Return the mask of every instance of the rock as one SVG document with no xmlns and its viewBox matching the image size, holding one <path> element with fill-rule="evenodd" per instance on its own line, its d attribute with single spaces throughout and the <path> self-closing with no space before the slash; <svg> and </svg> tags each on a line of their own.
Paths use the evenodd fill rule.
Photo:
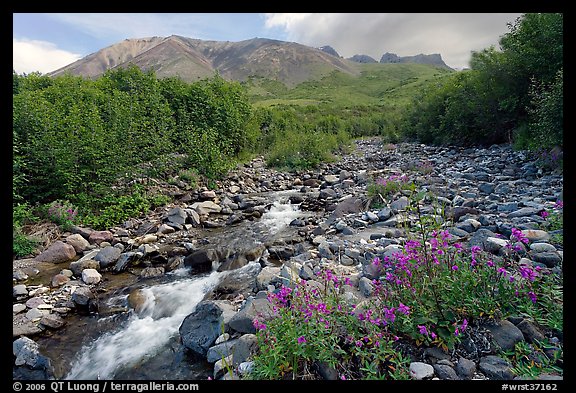
<svg viewBox="0 0 576 393">
<path fill-rule="evenodd" d="M 89 239 L 90 244 L 95 244 L 99 245 L 103 242 L 107 242 L 111 243 L 114 239 L 113 234 L 109 231 L 92 231 L 90 235 L 88 241 Z"/>
<path fill-rule="evenodd" d="M 151 278 L 158 277 L 164 275 L 165 271 L 165 267 L 145 267 L 140 273 L 140 277 L 143 278 Z"/>
<path fill-rule="evenodd" d="M 128 266 L 129 263 L 138 259 L 143 255 L 135 252 L 125 252 L 127 253 L 122 253 L 117 260 L 115 265 L 112 270 L 113 273 L 119 273 L 125 271 Z"/>
<path fill-rule="evenodd" d="M 338 380 L 339 376 L 338 372 L 335 368 L 330 366 L 327 362 L 319 362 L 319 361 L 314 363 L 321 377 L 325 380 Z"/>
<path fill-rule="evenodd" d="M 527 342 L 535 344 L 539 341 L 544 341 L 545 337 L 532 322 L 524 319 L 516 325 L 523 335 Z"/>
<path fill-rule="evenodd" d="M 502 380 L 512 380 L 515 375 L 511 370 L 511 366 L 508 362 L 501 358 L 493 355 L 489 355 L 481 358 L 479 364 L 479 368 L 487 377 L 491 379 Z"/>
<path fill-rule="evenodd" d="M 76 252 L 73 246 L 65 243 L 59 240 L 57 240 L 44 251 L 34 259 L 39 262 L 59 263 L 68 262 L 74 259 L 76 255 Z"/>
<path fill-rule="evenodd" d="M 25 315 L 28 320 L 35 322 L 38 320 L 39 320 L 47 313 L 43 312 L 37 308 L 31 308 L 31 309 L 27 311 Z"/>
<path fill-rule="evenodd" d="M 153 296 L 150 292 L 145 291 L 137 288 L 132 290 L 129 294 L 127 299 L 128 305 L 131 308 L 138 314 L 141 315 L 142 313 L 147 307 L 150 303 L 154 301 Z"/>
<path fill-rule="evenodd" d="M 65 325 L 66 321 L 56 314 L 50 314 L 42 317 L 40 321 L 40 324 L 46 327 L 53 329 L 58 329 Z"/>
<path fill-rule="evenodd" d="M 411 362 L 409 366 L 409 373 L 412 379 L 416 380 L 420 380 L 432 378 L 434 374 L 434 367 L 426 363 L 420 362 Z"/>
<path fill-rule="evenodd" d="M 29 308 L 36 308 L 41 305 L 45 305 L 47 303 L 40 297 L 33 297 L 26 301 L 26 306 Z"/>
<path fill-rule="evenodd" d="M 223 277 L 221 279 L 215 289 L 216 292 L 227 294 L 236 294 L 241 293 L 247 296 L 257 288 L 257 277 L 262 268 L 259 262 L 251 262 L 242 267 L 231 271 L 230 271 Z"/>
<path fill-rule="evenodd" d="M 536 253 L 532 255 L 532 259 L 537 262 L 545 264 L 547 267 L 552 268 L 558 265 L 562 260 L 561 256 L 556 252 L 543 252 L 539 253 Z"/>
<path fill-rule="evenodd" d="M 164 234 L 168 234 L 173 233 L 177 230 L 175 228 L 171 226 L 166 224 L 163 224 L 158 228 L 157 233 Z"/>
<path fill-rule="evenodd" d="M 434 364 L 433 367 L 436 374 L 440 379 L 445 380 L 459 380 L 458 376 L 453 368 L 447 365 L 441 364 Z"/>
<path fill-rule="evenodd" d="M 74 234 L 65 238 L 65 242 L 70 245 L 75 249 L 76 253 L 81 253 L 89 248 L 90 244 L 81 234 Z"/>
<path fill-rule="evenodd" d="M 232 361 L 232 355 L 229 355 L 228 357 L 221 359 L 216 362 L 215 361 L 213 375 L 214 379 L 223 379 L 224 377 L 230 375 L 227 373 L 233 373 Z"/>
<path fill-rule="evenodd" d="M 479 191 L 485 194 L 490 194 L 494 193 L 495 189 L 495 185 L 493 183 L 481 182 L 480 182 L 478 186 Z"/>
<path fill-rule="evenodd" d="M 526 229 L 522 230 L 523 235 L 531 242 L 535 242 L 546 241 L 550 239 L 550 235 L 546 231 L 534 229 Z"/>
<path fill-rule="evenodd" d="M 185 210 L 179 207 L 173 207 L 168 213 L 164 219 L 164 221 L 166 221 L 177 224 L 181 225 L 185 224 L 187 219 L 188 215 Z"/>
<path fill-rule="evenodd" d="M 397 213 L 406 209 L 409 204 L 409 199 L 405 196 L 403 196 L 398 199 L 394 201 L 390 204 L 390 209 L 391 209 L 393 213 Z"/>
<path fill-rule="evenodd" d="M 13 279 L 15 279 L 17 281 L 24 281 L 28 279 L 29 277 L 23 270 L 19 269 L 13 271 Z"/>
<path fill-rule="evenodd" d="M 28 296 L 28 291 L 26 285 L 22 284 L 17 285 L 13 286 L 13 297 L 24 296 Z"/>
<path fill-rule="evenodd" d="M 536 253 L 549 252 L 555 252 L 558 250 L 554 246 L 548 243 L 534 243 L 530 244 L 530 249 L 531 251 Z"/>
<path fill-rule="evenodd" d="M 336 192 L 331 188 L 325 188 L 321 190 L 320 189 L 319 198 L 320 199 L 328 199 L 335 198 L 336 196 Z"/>
<path fill-rule="evenodd" d="M 14 365 L 19 366 L 27 366 L 32 369 L 43 369 L 47 370 L 51 368 L 50 361 L 45 357 L 39 353 L 39 345 L 34 341 L 27 337 L 21 337 L 13 342 L 13 355 L 15 356 Z"/>
<path fill-rule="evenodd" d="M 185 209 L 186 212 L 188 216 L 188 218 L 191 224 L 195 227 L 196 227 L 200 226 L 201 222 L 201 221 L 200 217 L 196 210 L 192 209 Z"/>
<path fill-rule="evenodd" d="M 214 190 L 206 190 L 206 191 L 202 191 L 200 194 L 200 199 L 205 201 L 206 200 L 214 200 L 217 196 Z"/>
<path fill-rule="evenodd" d="M 204 357 L 207 355 L 207 351 L 214 343 L 218 336 L 222 333 L 223 325 L 223 311 L 214 301 L 201 301 L 196 307 L 194 311 L 185 318 L 179 328 L 180 337 L 184 346 L 190 350 Z"/>
<path fill-rule="evenodd" d="M 531 207 L 524 207 L 522 208 L 514 211 L 508 214 L 508 218 L 512 218 L 525 217 L 535 215 L 537 215 L 539 210 Z"/>
<path fill-rule="evenodd" d="M 88 285 L 97 284 L 99 283 L 102 277 L 102 276 L 97 270 L 93 269 L 84 269 L 82 272 L 82 281 Z"/>
<path fill-rule="evenodd" d="M 51 286 L 54 288 L 59 287 L 65 284 L 70 281 L 70 277 L 69 277 L 66 275 L 60 273 L 52 277 L 51 282 Z"/>
<path fill-rule="evenodd" d="M 497 343 L 499 347 L 506 351 L 510 350 L 514 350 L 515 344 L 524 340 L 524 337 L 521 331 L 514 324 L 507 320 L 503 320 L 498 323 L 497 322 L 491 323 L 486 325 L 486 328 L 491 332 L 495 342 Z"/>
<path fill-rule="evenodd" d="M 200 215 L 207 215 L 213 213 L 220 213 L 222 209 L 219 205 L 211 201 L 205 201 L 203 202 L 198 202 L 194 203 L 191 207 Z"/>
<path fill-rule="evenodd" d="M 245 361 L 247 362 L 243 362 L 238 365 L 238 374 L 241 376 L 249 375 L 254 369 L 254 362 L 252 361 Z"/>
<path fill-rule="evenodd" d="M 379 220 L 384 221 L 388 220 L 391 216 L 392 215 L 392 211 L 390 208 L 386 207 L 385 207 L 378 211 L 377 215 L 379 219 Z"/>
<path fill-rule="evenodd" d="M 97 261 L 93 259 L 85 259 L 83 258 L 79 260 L 72 262 L 69 267 L 72 272 L 73 272 L 74 276 L 81 277 L 82 271 L 85 269 L 96 269 L 96 270 L 100 269 L 100 263 Z"/>
<path fill-rule="evenodd" d="M 339 180 L 338 176 L 334 175 L 324 175 L 324 177 L 323 177 L 325 182 L 330 185 L 337 183 Z"/>
<path fill-rule="evenodd" d="M 230 340 L 230 334 L 228 333 L 223 333 L 216 339 L 215 344 L 216 345 L 223 343 L 229 340 Z"/>
<path fill-rule="evenodd" d="M 280 281 L 280 272 L 281 268 L 272 266 L 264 266 L 258 274 L 256 278 L 257 290 L 265 290 L 269 285 Z"/>
<path fill-rule="evenodd" d="M 120 256 L 122 251 L 117 247 L 107 246 L 99 251 L 93 259 L 99 262 L 100 269 L 107 269 L 110 265 L 115 264 Z"/>
<path fill-rule="evenodd" d="M 498 254 L 502 248 L 506 247 L 510 242 L 508 240 L 500 238 L 494 237 L 487 237 L 483 243 L 484 245 L 484 249 L 489 252 L 494 254 Z"/>
<path fill-rule="evenodd" d="M 204 272 L 208 272 L 212 270 L 212 263 L 218 261 L 218 256 L 216 251 L 212 249 L 208 249 L 206 250 L 198 250 L 190 254 L 184 258 L 184 264 L 186 267 L 190 267 L 193 272 L 198 273 Z"/>
<path fill-rule="evenodd" d="M 370 279 L 366 277 L 361 277 L 359 283 L 359 289 L 361 294 L 366 297 L 370 297 L 374 291 L 374 287 L 371 280 Z"/>
<path fill-rule="evenodd" d="M 232 339 L 219 344 L 214 345 L 208 349 L 206 358 L 209 363 L 214 363 L 219 360 L 225 358 L 229 357 L 232 353 L 232 352 L 238 341 L 238 339 Z"/>
<path fill-rule="evenodd" d="M 28 308 L 23 304 L 19 303 L 13 305 L 13 314 L 17 314 L 21 312 L 22 312 Z"/>
<path fill-rule="evenodd" d="M 72 300 L 76 306 L 85 311 L 96 311 L 98 307 L 97 299 L 93 292 L 87 287 L 81 286 L 76 289 L 72 295 Z"/>
<path fill-rule="evenodd" d="M 236 331 L 242 333 L 255 333 L 256 330 L 253 324 L 254 319 L 258 319 L 261 324 L 275 316 L 272 305 L 266 298 L 256 298 L 254 299 L 250 299 L 245 303 L 244 307 L 235 314 L 230 321 L 230 327 Z"/>
<path fill-rule="evenodd" d="M 456 365 L 455 370 L 458 376 L 462 379 L 469 380 L 473 378 L 476 371 L 476 363 L 471 360 L 467 359 L 463 357 L 460 357 Z"/>
<path fill-rule="evenodd" d="M 364 203 L 363 203 L 362 199 L 353 197 L 345 199 L 337 204 L 335 209 L 331 214 L 330 218 L 334 219 L 342 217 L 347 214 L 355 214 L 361 212 L 363 208 Z"/>
</svg>

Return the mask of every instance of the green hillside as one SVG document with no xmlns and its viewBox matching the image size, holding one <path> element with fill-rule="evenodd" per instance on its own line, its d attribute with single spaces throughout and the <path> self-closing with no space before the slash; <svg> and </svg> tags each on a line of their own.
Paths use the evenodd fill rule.
<svg viewBox="0 0 576 393">
<path fill-rule="evenodd" d="M 304 82 L 291 89 L 280 82 L 268 79 L 254 77 L 245 82 L 251 100 L 257 107 L 268 107 L 278 105 L 304 105 L 327 104 L 332 107 L 379 106 L 393 103 L 397 105 L 407 104 L 415 92 L 431 82 L 454 72 L 449 70 L 428 65 L 416 64 L 377 64 L 358 64 L 361 74 L 356 76 L 336 71 L 321 79 Z"/>
</svg>

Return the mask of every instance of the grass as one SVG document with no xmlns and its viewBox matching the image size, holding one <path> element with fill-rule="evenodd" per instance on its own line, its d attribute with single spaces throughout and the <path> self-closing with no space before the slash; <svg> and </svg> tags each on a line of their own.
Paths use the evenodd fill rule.
<svg viewBox="0 0 576 393">
<path fill-rule="evenodd" d="M 257 106 L 268 106 L 280 103 L 290 105 L 327 104 L 331 106 L 343 107 L 385 105 L 405 105 L 418 90 L 440 78 L 451 73 L 451 71 L 427 65 L 417 64 L 358 64 L 361 72 L 359 76 L 352 75 L 338 71 L 334 71 L 328 75 L 318 80 L 312 80 L 301 83 L 290 89 L 279 82 L 265 79 L 252 79 L 246 83 L 251 101 Z"/>
</svg>

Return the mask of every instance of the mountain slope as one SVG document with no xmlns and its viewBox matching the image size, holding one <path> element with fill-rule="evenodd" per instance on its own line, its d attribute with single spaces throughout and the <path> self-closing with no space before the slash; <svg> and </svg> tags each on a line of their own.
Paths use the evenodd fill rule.
<svg viewBox="0 0 576 393">
<path fill-rule="evenodd" d="M 217 72 L 225 78 L 242 81 L 253 75 L 278 80 L 291 87 L 307 80 L 320 78 L 336 70 L 352 75 L 357 75 L 359 71 L 355 63 L 331 55 L 319 49 L 295 43 L 259 38 L 237 42 L 219 41 L 207 41 L 177 36 L 155 37 L 139 39 L 128 39 L 99 51 L 51 73 L 51 77 L 67 73 L 93 78 L 103 74 L 106 70 L 133 64 L 145 70 L 154 69 L 158 77 L 180 76 L 183 80 L 190 81 L 210 76 Z"/>
</svg>

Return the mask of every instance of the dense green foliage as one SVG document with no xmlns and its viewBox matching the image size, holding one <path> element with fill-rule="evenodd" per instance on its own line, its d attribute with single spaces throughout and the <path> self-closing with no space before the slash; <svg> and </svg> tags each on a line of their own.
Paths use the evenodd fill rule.
<svg viewBox="0 0 576 393">
<path fill-rule="evenodd" d="M 511 142 L 522 148 L 543 148 L 562 147 L 563 125 L 562 103 L 563 57 L 563 14 L 526 14 L 509 26 L 510 31 L 500 38 L 500 52 L 493 47 L 472 54 L 471 70 L 460 72 L 425 90 L 415 98 L 404 117 L 401 129 L 403 136 L 417 139 L 426 143 L 448 143 L 462 145 L 504 143 Z"/>
<path fill-rule="evenodd" d="M 193 169 L 199 174 L 209 179 L 217 178 L 234 164 L 235 156 L 249 145 L 252 109 L 240 84 L 225 81 L 218 76 L 193 84 L 187 84 L 175 79 L 158 80 L 152 72 L 144 73 L 136 67 L 108 72 L 96 81 L 68 75 L 54 78 L 37 74 L 13 75 L 13 194 L 15 202 L 24 201 L 30 204 L 45 204 L 60 200 L 68 200 L 80 208 L 79 212 L 85 223 L 101 228 L 116 224 L 134 214 L 141 214 L 154 205 L 155 196 L 141 194 L 130 187 L 117 184 L 120 176 L 125 176 L 128 182 L 141 164 L 158 161 L 164 157 L 185 156 L 185 160 L 171 160 L 172 170 Z"/>
</svg>

